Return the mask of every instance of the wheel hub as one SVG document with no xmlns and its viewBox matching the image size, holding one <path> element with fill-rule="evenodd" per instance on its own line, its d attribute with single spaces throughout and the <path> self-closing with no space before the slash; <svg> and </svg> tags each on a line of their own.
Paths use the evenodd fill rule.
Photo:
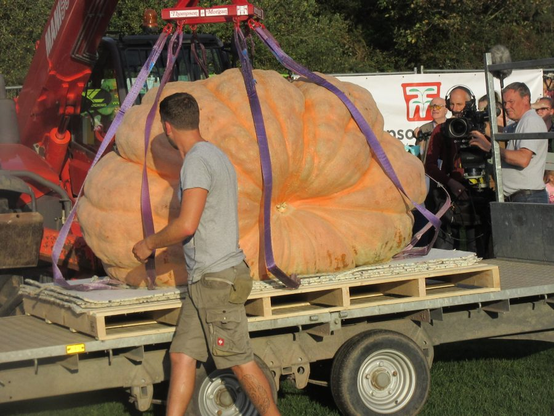
<svg viewBox="0 0 554 416">
<path fill-rule="evenodd" d="M 233 396 L 229 390 L 223 385 L 221 385 L 217 390 L 215 393 L 214 400 L 218 406 L 222 407 L 223 408 L 227 408 L 233 406 L 235 401 Z"/>
<path fill-rule="evenodd" d="M 377 413 L 387 414 L 396 412 L 408 403 L 415 391 L 416 376 L 414 367 L 408 358 L 403 354 L 398 351 L 392 350 L 380 350 L 366 358 L 360 367 L 358 374 L 358 391 L 364 403 L 371 409 Z"/>
<path fill-rule="evenodd" d="M 375 370 L 371 376 L 371 383 L 374 388 L 379 390 L 383 390 L 387 388 L 391 382 L 391 376 L 386 369 L 380 368 Z"/>
</svg>

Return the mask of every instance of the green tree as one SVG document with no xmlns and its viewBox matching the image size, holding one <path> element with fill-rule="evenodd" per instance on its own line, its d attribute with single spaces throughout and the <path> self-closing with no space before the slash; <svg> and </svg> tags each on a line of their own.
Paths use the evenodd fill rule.
<svg viewBox="0 0 554 416">
<path fill-rule="evenodd" d="M 553 26 L 554 4 L 551 0 L 378 0 L 374 2 L 363 0 L 290 0 L 286 1 L 266 0 L 252 1 L 265 10 L 266 18 L 263 22 L 291 57 L 310 69 L 326 73 L 410 70 L 416 66 L 438 69 L 474 69 L 483 67 L 483 54 L 495 44 L 502 43 L 510 49 L 514 61 L 554 56 Z M 8 85 L 22 84 L 33 55 L 35 43 L 39 40 L 55 0 L 36 0 L 32 2 L 20 0 L 0 0 L 1 10 L 0 40 L 1 44 L 0 70 L 6 77 Z M 158 10 L 175 5 L 175 0 L 120 0 L 108 31 L 114 33 L 136 34 L 141 32 L 142 15 L 145 8 Z M 257 42 L 255 50 L 255 67 L 282 70 L 274 58 Z M 232 39 L 232 25 L 208 25 L 198 30 L 217 35 L 227 43 Z M 201 6 L 229 3 L 229 0 L 208 0 L 200 2 Z"/>
<path fill-rule="evenodd" d="M 428 68 L 441 69 L 474 69 L 483 67 L 483 54 L 494 45 L 500 43 L 505 45 L 510 49 L 513 60 L 521 60 L 542 58 L 554 55 L 552 16 L 554 12 L 554 3 L 550 0 L 531 0 L 527 1 L 515 0 L 379 0 L 375 3 L 361 0 L 336 0 L 331 3 L 323 0 L 317 0 L 331 12 L 344 13 L 353 24 L 359 27 L 365 42 L 377 49 L 391 60 L 397 70 L 410 70 L 414 67 L 422 65 Z"/>
<path fill-rule="evenodd" d="M 552 27 L 545 28 L 543 16 L 550 16 L 553 10 L 551 1 L 537 0 L 524 2 L 517 0 L 494 0 L 485 2 L 476 0 L 422 0 L 393 2 L 389 0 L 380 0 L 379 5 L 390 24 L 394 35 L 394 49 L 403 56 L 403 64 L 411 66 L 421 64 L 433 68 L 480 68 L 483 64 L 483 54 L 495 44 L 502 43 L 510 49 L 513 60 L 531 59 L 552 55 L 552 40 L 541 39 L 537 34 L 548 29 L 552 36 Z"/>
<path fill-rule="evenodd" d="M 0 40 L 0 48 L 2 52 L 0 56 L 0 73 L 6 76 L 6 85 L 16 85 L 22 83 L 34 54 L 35 44 L 40 38 L 54 0 L 37 0 L 32 2 L 21 0 L 0 0 Z"/>
<path fill-rule="evenodd" d="M 328 73 L 351 72 L 367 72 L 377 70 L 379 64 L 380 54 L 372 52 L 365 43 L 359 30 L 340 14 L 331 12 L 321 7 L 316 0 L 292 0 L 285 2 L 278 2 L 270 0 L 260 0 L 259 5 L 264 9 L 266 17 L 264 24 L 279 42 L 284 51 L 297 61 L 311 70 Z M 277 68 L 275 59 L 264 49 L 257 47 L 256 52 L 256 66 L 264 68 Z"/>
<path fill-rule="evenodd" d="M 264 22 L 290 56 L 311 69 L 322 72 L 374 71 L 383 66 L 380 53 L 367 47 L 358 28 L 354 27 L 344 16 L 321 7 L 316 0 L 290 0 L 284 3 L 272 0 L 261 0 L 254 3 L 264 9 L 267 17 Z M 3 7 L 1 13 L 3 22 L 11 23 L 0 28 L 0 37 L 4 53 L 0 57 L 0 72 L 6 76 L 8 85 L 22 83 L 32 58 L 35 43 L 39 40 L 55 0 L 40 0 L 30 3 L 19 0 L 0 0 Z M 111 20 L 108 33 L 140 34 L 143 12 L 147 7 L 159 11 L 164 8 L 173 6 L 174 2 L 158 0 L 120 0 L 115 13 Z M 272 68 L 281 70 L 277 61 L 258 42 L 255 51 L 255 67 L 260 68 Z M 213 33 L 219 36 L 226 42 L 231 42 L 232 25 L 208 25 L 199 27 L 199 31 Z M 229 1 L 217 1 L 211 0 L 201 2 L 201 6 L 230 3 Z M 166 23 L 160 20 L 160 29 Z"/>
</svg>

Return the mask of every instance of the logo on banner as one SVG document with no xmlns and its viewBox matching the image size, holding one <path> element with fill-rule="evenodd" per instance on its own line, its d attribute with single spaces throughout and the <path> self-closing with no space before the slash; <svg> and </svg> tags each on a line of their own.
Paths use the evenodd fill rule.
<svg viewBox="0 0 554 416">
<path fill-rule="evenodd" d="M 422 82 L 418 83 L 402 83 L 403 93 L 406 106 L 407 121 L 427 121 L 432 120 L 429 104 L 433 98 L 440 97 L 440 82 Z"/>
</svg>

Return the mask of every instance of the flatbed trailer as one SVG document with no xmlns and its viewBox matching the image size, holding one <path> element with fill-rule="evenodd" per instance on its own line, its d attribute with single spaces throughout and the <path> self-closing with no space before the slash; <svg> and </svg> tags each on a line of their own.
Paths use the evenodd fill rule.
<svg viewBox="0 0 554 416">
<path fill-rule="evenodd" d="M 283 377 L 292 378 L 299 389 L 304 387 L 310 382 L 310 365 L 321 360 L 333 360 L 330 382 L 335 400 L 345 414 L 414 414 L 424 405 L 428 393 L 434 345 L 483 338 L 513 338 L 554 341 L 554 264 L 524 261 L 491 259 L 481 262 L 499 270 L 501 288 L 478 293 L 453 293 L 442 296 L 429 295 L 404 301 L 379 301 L 374 305 L 350 303 L 347 307 L 329 306 L 304 313 L 287 313 L 262 319 L 250 316 L 249 327 L 254 350 L 264 371 L 277 390 L 279 381 Z M 102 340 L 32 316 L 15 316 L 0 319 L 0 414 L 3 404 L 51 396 L 121 387 L 128 388 L 137 408 L 144 411 L 151 405 L 154 385 L 169 379 L 168 348 L 173 335 L 172 331 L 148 334 L 143 333 Z M 208 363 L 198 371 L 195 396 L 189 414 L 199 415 L 224 414 L 250 414 L 252 408 L 230 371 L 217 371 Z"/>
</svg>

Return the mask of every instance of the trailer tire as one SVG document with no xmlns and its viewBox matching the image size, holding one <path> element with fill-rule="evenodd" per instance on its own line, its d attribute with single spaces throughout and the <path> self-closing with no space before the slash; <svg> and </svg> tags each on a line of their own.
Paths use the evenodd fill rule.
<svg viewBox="0 0 554 416">
<path fill-rule="evenodd" d="M 416 415 L 426 402 L 430 385 L 430 373 L 427 359 L 416 343 L 406 336 L 392 331 L 375 330 L 359 334 L 348 341 L 340 348 L 334 359 L 331 372 L 331 391 L 336 404 L 343 414 L 355 416 L 360 415 Z"/>
<path fill-rule="evenodd" d="M 256 410 L 246 394 L 243 390 L 231 369 L 217 370 L 211 360 L 209 362 L 200 366 L 197 370 L 194 393 L 188 409 L 185 416 L 199 416 L 228 415 L 239 416 L 244 415 L 252 416 L 258 414 Z M 277 387 L 272 373 L 264 361 L 255 355 L 254 358 L 269 382 L 274 400 L 277 401 Z"/>
</svg>

